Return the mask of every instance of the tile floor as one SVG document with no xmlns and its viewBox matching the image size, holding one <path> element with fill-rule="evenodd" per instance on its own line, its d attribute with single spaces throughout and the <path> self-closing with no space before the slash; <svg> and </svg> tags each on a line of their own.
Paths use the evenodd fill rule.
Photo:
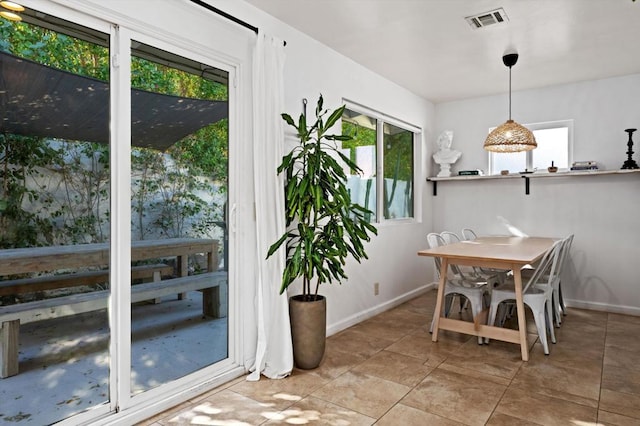
<svg viewBox="0 0 640 426">
<path fill-rule="evenodd" d="M 435 290 L 328 338 L 326 354 L 320 367 L 310 371 L 295 370 L 291 376 L 282 380 L 262 379 L 258 382 L 248 382 L 242 377 L 145 421 L 139 425 L 247 425 L 280 424 L 337 425 L 553 425 L 640 425 L 640 317 L 571 309 L 557 333 L 558 343 L 551 346 L 551 355 L 545 356 L 535 334 L 534 321 L 529 321 L 531 353 L 529 362 L 522 362 L 518 345 L 493 341 L 488 345 L 479 346 L 475 338 L 445 331 L 437 343 L 432 342 L 428 329 L 435 303 Z"/>
</svg>

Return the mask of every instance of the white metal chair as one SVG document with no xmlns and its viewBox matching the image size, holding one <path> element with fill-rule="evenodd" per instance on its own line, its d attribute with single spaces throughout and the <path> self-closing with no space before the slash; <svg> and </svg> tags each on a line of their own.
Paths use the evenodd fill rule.
<svg viewBox="0 0 640 426">
<path fill-rule="evenodd" d="M 507 275 L 511 271 L 491 268 L 473 267 L 476 274 L 477 275 L 493 279 L 492 277 L 496 277 L 499 283 L 503 283 Z M 476 233 L 470 228 L 463 228 L 461 231 L 462 239 L 466 241 L 474 241 L 477 237 Z"/>
<path fill-rule="evenodd" d="M 556 326 L 560 327 L 562 320 L 562 316 L 566 314 L 566 306 L 562 297 L 561 276 L 565 269 L 574 236 L 573 234 L 572 234 L 562 239 L 559 243 L 558 264 L 556 270 L 557 279 L 553 281 L 553 312 Z M 531 268 L 523 269 L 522 272 L 523 279 L 531 277 L 535 268 Z M 548 267 L 547 270 L 543 272 L 543 278 L 548 278 L 549 272 Z"/>
<path fill-rule="evenodd" d="M 485 300 L 488 290 L 487 281 L 477 278 L 467 277 L 461 274 L 457 265 L 451 265 L 452 275 L 447 274 L 444 291 L 444 297 L 456 295 L 464 296 L 470 304 L 472 315 L 475 318 L 483 310 L 486 305 Z M 445 240 L 439 233 L 431 233 L 426 237 L 430 248 L 435 248 L 446 244 Z M 434 257 L 434 261 L 438 272 L 438 278 L 440 279 L 441 258 Z M 431 324 L 430 332 L 432 332 L 436 314 L 440 316 L 440 312 L 434 312 L 434 317 Z M 445 316 L 448 316 L 450 309 L 447 305 L 445 308 Z M 483 343 L 482 337 L 478 337 L 478 345 Z"/>
<path fill-rule="evenodd" d="M 532 311 L 539 337 L 544 349 L 544 354 L 550 354 L 547 340 L 547 329 L 552 343 L 556 343 L 555 333 L 553 325 L 552 300 L 554 281 L 559 279 L 558 273 L 560 241 L 558 241 L 546 252 L 531 275 L 523 286 L 523 301 Z M 488 325 L 495 325 L 499 305 L 505 301 L 515 300 L 515 286 L 513 277 L 509 277 L 504 284 L 492 289 Z M 504 323 L 504 317 L 499 319 L 501 327 Z M 489 341 L 488 337 L 485 342 Z"/>
<path fill-rule="evenodd" d="M 573 242 L 574 234 L 572 234 L 563 239 L 563 244 L 558 275 L 559 276 L 557 288 L 554 288 L 554 299 L 556 304 L 558 317 L 557 318 L 558 323 L 561 323 L 561 316 L 567 314 L 567 309 L 563 298 L 562 289 L 562 281 L 561 277 L 564 271 L 566 277 L 566 266 L 568 261 L 571 248 Z M 558 315 L 561 313 L 563 315 Z"/>
<path fill-rule="evenodd" d="M 471 229 L 469 228 L 463 228 L 461 232 L 462 237 L 464 240 L 471 241 L 476 239 L 477 237 L 476 233 Z"/>
</svg>

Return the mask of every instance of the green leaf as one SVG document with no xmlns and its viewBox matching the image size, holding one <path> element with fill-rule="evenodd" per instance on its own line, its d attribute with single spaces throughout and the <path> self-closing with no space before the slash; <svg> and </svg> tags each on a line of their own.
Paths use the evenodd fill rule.
<svg viewBox="0 0 640 426">
<path fill-rule="evenodd" d="M 296 125 L 292 118 L 289 114 L 284 113 L 280 115 L 287 123 L 288 124 L 294 127 L 296 127 Z"/>
</svg>

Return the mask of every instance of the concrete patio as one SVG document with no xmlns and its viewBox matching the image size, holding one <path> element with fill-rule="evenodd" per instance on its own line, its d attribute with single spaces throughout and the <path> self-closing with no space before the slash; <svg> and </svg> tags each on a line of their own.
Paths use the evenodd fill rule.
<svg viewBox="0 0 640 426">
<path fill-rule="evenodd" d="M 106 310 L 28 324 L 20 328 L 20 374 L 0 380 L 0 424 L 12 425 L 17 424 L 43 425 L 53 423 L 94 406 L 107 402 L 109 398 L 109 365 L 108 348 L 110 335 Z M 137 304 L 132 307 L 132 392 L 136 394 L 176 379 L 227 357 L 227 318 L 215 319 L 203 317 L 201 292 L 189 292 L 185 300 L 176 300 L 175 296 L 166 298 L 159 304 Z"/>
</svg>

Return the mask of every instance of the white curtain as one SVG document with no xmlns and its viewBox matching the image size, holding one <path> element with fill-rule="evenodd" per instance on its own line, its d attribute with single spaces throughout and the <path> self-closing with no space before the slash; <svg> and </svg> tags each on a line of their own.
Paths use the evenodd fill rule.
<svg viewBox="0 0 640 426">
<path fill-rule="evenodd" d="M 284 138 L 283 121 L 280 115 L 283 111 L 284 103 L 283 73 L 284 69 L 284 41 L 259 32 L 254 57 L 253 82 L 254 104 L 254 124 L 253 145 L 257 248 L 256 253 L 258 262 L 256 307 L 258 326 L 258 337 L 255 363 L 247 380 L 259 380 L 261 374 L 271 378 L 284 378 L 292 372 L 293 360 L 287 294 L 278 295 L 284 267 L 285 254 L 282 250 L 265 260 L 270 245 L 278 239 L 285 230 L 284 209 L 284 178 L 277 175 L 277 168 L 282 160 L 284 148 Z"/>
</svg>

